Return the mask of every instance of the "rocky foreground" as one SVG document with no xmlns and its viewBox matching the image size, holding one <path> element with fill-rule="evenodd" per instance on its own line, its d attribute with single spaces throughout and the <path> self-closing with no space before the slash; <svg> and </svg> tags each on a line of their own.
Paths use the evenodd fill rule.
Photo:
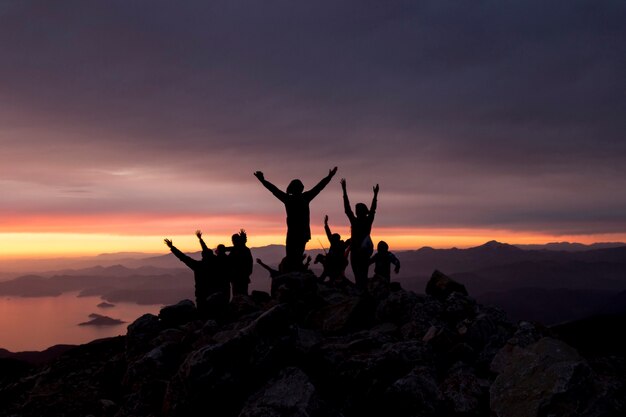
<svg viewBox="0 0 626 417">
<path fill-rule="evenodd" d="M 584 357 L 545 328 L 525 322 L 514 325 L 496 308 L 477 304 L 460 286 L 436 271 L 427 288 L 428 295 L 419 295 L 374 279 L 366 295 L 349 288 L 339 289 L 317 284 L 313 275 L 291 274 L 276 278 L 274 299 L 262 292 L 234 300 L 227 308 L 213 311 L 214 320 L 199 320 L 193 303 L 187 300 L 164 308 L 158 316 L 146 314 L 128 326 L 127 336 L 100 340 L 72 349 L 50 363 L 32 368 L 14 366 L 0 376 L 0 416 L 165 416 L 169 417 L 212 416 L 270 417 L 275 416 L 487 416 L 510 417 L 556 416 L 626 416 L 626 369 L 622 356 Z"/>
</svg>

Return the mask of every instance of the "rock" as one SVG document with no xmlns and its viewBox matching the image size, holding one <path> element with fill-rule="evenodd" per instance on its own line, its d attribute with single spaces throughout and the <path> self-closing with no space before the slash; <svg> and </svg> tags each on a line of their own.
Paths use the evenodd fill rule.
<svg viewBox="0 0 626 417">
<path fill-rule="evenodd" d="M 242 317 L 259 311 L 260 309 L 258 305 L 249 296 L 243 295 L 236 295 L 231 299 L 229 306 L 229 314 L 232 319 L 238 319 Z"/>
<path fill-rule="evenodd" d="M 412 292 L 404 291 L 397 291 L 390 294 L 378 304 L 375 315 L 378 322 L 391 322 L 400 325 L 407 323 L 414 317 L 415 310 L 419 308 L 422 301 L 419 296 Z"/>
<path fill-rule="evenodd" d="M 451 325 L 455 325 L 461 320 L 475 317 L 478 311 L 477 304 L 474 299 L 466 295 L 456 292 L 452 292 L 445 300 L 444 305 L 444 309 L 442 313 L 442 318 L 447 321 Z"/>
<path fill-rule="evenodd" d="M 195 305 L 192 301 L 187 299 L 188 300 L 183 300 L 174 305 L 166 306 L 160 310 L 159 317 L 164 325 L 167 327 L 175 327 L 189 322 L 194 320 L 199 316 Z"/>
<path fill-rule="evenodd" d="M 293 317 L 287 305 L 277 305 L 264 313 L 224 342 L 203 347 L 188 354 L 168 386 L 164 401 L 164 415 L 169 416 L 190 416 L 203 415 L 206 404 L 226 415 L 233 414 L 256 388 L 278 369 L 282 368 L 295 354 L 295 339 L 290 324 Z"/>
<path fill-rule="evenodd" d="M 132 357 L 140 353 L 145 352 L 150 349 L 149 342 L 158 335 L 163 328 L 162 324 L 158 317 L 151 314 L 145 314 L 137 319 L 127 327 L 126 346 L 126 353 L 127 357 Z"/>
<path fill-rule="evenodd" d="M 576 411 L 582 407 L 591 384 L 591 370 L 586 361 L 571 347 L 556 339 L 545 337 L 526 347 L 508 345 L 499 352 L 494 359 L 495 364 L 493 369 L 500 372 L 490 388 L 491 408 L 498 417 L 572 416 L 577 415 Z"/>
<path fill-rule="evenodd" d="M 251 297 L 254 302 L 260 305 L 266 304 L 270 302 L 272 299 L 269 293 L 262 291 L 257 291 L 255 290 L 251 292 Z"/>
<path fill-rule="evenodd" d="M 450 410 L 460 415 L 467 416 L 489 415 L 489 393 L 488 389 L 489 385 L 488 381 L 482 381 L 477 378 L 471 370 L 464 368 L 458 368 L 451 372 L 445 379 L 441 385 L 441 390 Z"/>
<path fill-rule="evenodd" d="M 334 334 L 338 334 L 362 328 L 368 325 L 373 321 L 374 309 L 373 300 L 366 296 L 357 297 L 351 296 L 346 298 L 341 302 L 325 306 L 311 312 L 307 318 L 307 324 L 312 328 L 321 330 L 326 333 Z"/>
<path fill-rule="evenodd" d="M 276 298 L 277 302 L 282 303 L 289 303 L 294 305 L 296 311 L 303 312 L 307 311 L 311 308 L 319 305 L 320 301 L 318 294 L 317 277 L 311 273 L 292 272 L 273 278 L 272 283 L 272 296 Z"/>
<path fill-rule="evenodd" d="M 431 295 L 442 301 L 448 298 L 452 293 L 456 292 L 465 295 L 469 295 L 465 287 L 465 286 L 455 281 L 436 269 L 427 284 L 426 289 L 426 294 Z"/>
<path fill-rule="evenodd" d="M 384 397 L 387 388 L 417 365 L 431 362 L 429 349 L 420 341 L 393 342 L 388 335 L 366 331 L 360 333 L 333 339 L 335 343 L 328 341 L 320 347 L 317 357 L 310 361 L 309 373 L 324 391 L 340 396 L 343 406 L 338 410 L 347 416 L 374 415 L 386 412 Z"/>
<path fill-rule="evenodd" d="M 320 399 L 314 386 L 303 371 L 294 367 L 282 369 L 277 377 L 271 380 L 260 390 L 251 396 L 246 402 L 238 417 L 317 417 L 336 415 L 325 406 Z"/>
<path fill-rule="evenodd" d="M 205 303 L 204 307 L 204 311 L 198 313 L 203 317 L 200 318 L 205 319 L 223 320 L 227 317 L 228 313 L 229 306 L 229 302 L 228 298 L 224 294 L 220 292 L 216 292 L 208 296 Z"/>
<path fill-rule="evenodd" d="M 377 300 L 382 300 L 386 298 L 390 293 L 390 285 L 388 281 L 384 278 L 379 275 L 374 275 L 372 278 L 368 279 L 367 284 L 368 293 Z"/>
<path fill-rule="evenodd" d="M 420 366 L 416 367 L 403 377 L 395 381 L 388 389 L 386 393 L 386 402 L 387 415 L 402 417 L 405 416 L 433 416 L 440 415 L 443 407 L 443 396 L 439 388 L 433 370 L 429 367 Z"/>
</svg>

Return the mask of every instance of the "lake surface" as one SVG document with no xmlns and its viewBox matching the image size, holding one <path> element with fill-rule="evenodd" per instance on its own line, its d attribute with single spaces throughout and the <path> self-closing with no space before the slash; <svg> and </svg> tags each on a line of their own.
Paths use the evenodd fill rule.
<svg viewBox="0 0 626 417">
<path fill-rule="evenodd" d="M 83 344 L 96 339 L 126 334 L 127 326 L 140 316 L 147 313 L 158 314 L 162 305 L 140 305 L 125 302 L 115 303 L 115 307 L 109 308 L 100 308 L 96 306 L 104 300 L 97 297 L 77 297 L 75 293 L 69 293 L 54 297 L 44 297 L 28 298 L 0 296 L 0 347 L 14 352 L 35 350 L 40 351 L 57 344 Z M 123 324 L 110 326 L 78 326 L 79 323 L 89 321 L 91 313 L 104 315 L 127 322 Z"/>
</svg>

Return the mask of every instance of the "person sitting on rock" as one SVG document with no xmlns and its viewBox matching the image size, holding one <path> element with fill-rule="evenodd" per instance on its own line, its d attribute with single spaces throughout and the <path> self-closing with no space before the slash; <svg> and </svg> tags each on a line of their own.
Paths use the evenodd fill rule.
<svg viewBox="0 0 626 417">
<path fill-rule="evenodd" d="M 388 284 L 390 282 L 391 264 L 395 265 L 394 272 L 399 274 L 400 266 L 400 262 L 398 259 L 393 253 L 389 252 L 389 245 L 384 241 L 380 241 L 377 246 L 377 252 L 369 261 L 370 264 L 375 263 L 375 274 L 385 279 Z"/>
<path fill-rule="evenodd" d="M 248 288 L 253 268 L 253 258 L 250 249 L 246 246 L 247 240 L 247 235 L 244 229 L 241 229 L 239 233 L 232 236 L 233 247 L 229 248 L 230 252 L 229 256 L 230 278 L 233 296 L 240 295 L 248 295 Z"/>
<path fill-rule="evenodd" d="M 349 252 L 350 240 L 344 242 L 341 238 L 340 234 L 336 233 L 332 233 L 328 224 L 328 214 L 324 218 L 324 228 L 330 244 L 328 252 L 324 257 L 322 263 L 324 267 L 324 271 L 320 279 L 323 282 L 326 276 L 328 276 L 330 283 L 336 283 L 343 280 L 345 277 L 345 270 L 348 264 L 347 256 Z M 316 257 L 316 262 L 318 262 L 322 259 Z"/>
<path fill-rule="evenodd" d="M 213 252 L 209 249 L 202 251 L 202 260 L 196 260 L 183 253 L 177 248 L 173 244 L 172 240 L 165 238 L 164 242 L 170 249 L 173 254 L 187 266 L 194 271 L 195 293 L 196 305 L 200 313 L 204 314 L 208 307 L 206 301 L 208 297 L 212 294 L 220 291 L 220 287 L 213 275 L 213 263 L 215 256 Z"/>
<path fill-rule="evenodd" d="M 375 217 L 379 188 L 378 184 L 373 187 L 374 196 L 369 210 L 364 203 L 359 203 L 355 205 L 356 216 L 352 210 L 347 193 L 346 179 L 342 179 L 341 184 L 343 192 L 344 209 L 351 225 L 350 261 L 354 275 L 357 287 L 363 290 L 367 290 L 367 283 L 369 264 L 369 260 L 373 252 L 373 243 L 370 236 L 373 222 Z"/>
<path fill-rule="evenodd" d="M 304 184 L 298 179 L 292 180 L 285 192 L 279 189 L 273 184 L 265 179 L 263 172 L 259 171 L 253 173 L 263 185 L 277 198 L 285 205 L 287 218 L 286 254 L 289 271 L 299 271 L 302 264 L 302 258 L 307 242 L 311 239 L 310 222 L 310 212 L 309 203 L 325 188 L 337 171 L 337 167 L 334 167 L 318 184 L 308 191 L 304 191 Z"/>
<path fill-rule="evenodd" d="M 279 269 L 275 269 L 264 263 L 260 258 L 256 258 L 256 263 L 258 264 L 269 272 L 270 276 L 271 279 L 275 278 L 281 274 L 282 273 Z M 281 264 L 282 266 L 282 261 Z M 280 269 L 280 264 L 279 267 Z"/>
<path fill-rule="evenodd" d="M 281 262 L 278 267 L 278 269 L 275 269 L 264 263 L 261 259 L 257 258 L 256 260 L 257 264 L 258 264 L 269 272 L 271 280 L 271 286 L 270 293 L 273 297 L 276 291 L 275 284 L 275 278 L 285 273 L 284 271 L 286 260 L 286 256 Z"/>
</svg>

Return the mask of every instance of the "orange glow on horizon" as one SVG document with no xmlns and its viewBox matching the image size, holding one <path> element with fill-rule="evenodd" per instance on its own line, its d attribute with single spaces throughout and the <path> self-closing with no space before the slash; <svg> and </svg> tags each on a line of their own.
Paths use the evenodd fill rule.
<svg viewBox="0 0 626 417">
<path fill-rule="evenodd" d="M 164 237 L 172 239 L 175 245 L 184 251 L 194 252 L 199 250 L 198 242 L 192 231 L 184 234 L 140 235 L 94 233 L 12 233 L 0 232 L 0 259 L 17 259 L 89 256 L 103 253 L 136 252 L 163 254 L 168 252 L 163 242 Z M 386 240 L 392 250 L 410 250 L 428 246 L 436 248 L 464 248 L 481 245 L 490 240 L 514 244 L 539 244 L 560 241 L 566 241 L 590 244 L 595 242 L 626 241 L 626 234 L 578 235 L 559 236 L 524 232 L 497 230 L 473 229 L 414 229 L 404 230 L 379 228 L 374 230 L 372 237 L 374 244 L 381 240 Z M 248 247 L 258 247 L 273 244 L 284 244 L 284 233 L 282 229 L 271 233 L 263 233 L 272 228 L 255 228 L 248 229 Z M 216 247 L 219 243 L 229 244 L 231 234 L 237 231 L 230 227 L 227 234 L 204 233 L 203 237 L 209 247 Z M 328 246 L 326 236 L 315 232 L 307 246 L 309 250 Z M 349 232 L 348 228 L 336 228 L 332 232 L 338 232 L 345 238 Z"/>
</svg>

